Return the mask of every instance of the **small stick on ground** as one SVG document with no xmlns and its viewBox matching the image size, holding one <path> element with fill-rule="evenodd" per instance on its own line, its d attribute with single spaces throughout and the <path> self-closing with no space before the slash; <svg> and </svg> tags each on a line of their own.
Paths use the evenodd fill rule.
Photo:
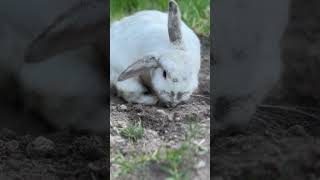
<svg viewBox="0 0 320 180">
<path fill-rule="evenodd" d="M 198 94 L 194 94 L 190 96 L 195 97 L 203 98 L 209 100 L 210 100 L 210 97 L 203 95 Z"/>
<path fill-rule="evenodd" d="M 320 121 L 320 118 L 316 115 L 311 113 L 305 112 L 307 111 L 300 110 L 294 107 L 283 106 L 279 105 L 267 105 L 261 104 L 263 105 L 258 105 L 258 108 L 263 108 L 274 109 L 278 109 L 288 111 L 294 112 L 310 117 L 316 120 Z"/>
</svg>

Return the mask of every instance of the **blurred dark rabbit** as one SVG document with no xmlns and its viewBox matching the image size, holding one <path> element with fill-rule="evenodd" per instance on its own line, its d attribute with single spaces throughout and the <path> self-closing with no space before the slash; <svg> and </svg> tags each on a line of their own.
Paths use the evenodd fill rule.
<svg viewBox="0 0 320 180">
<path fill-rule="evenodd" d="M 61 0 L 34 0 L 26 1 L 10 0 L 0 1 L 1 14 L 0 18 L 4 24 L 0 31 L 5 40 L 0 42 L 0 47 L 4 47 L 5 53 L 0 55 L 0 67 L 5 70 L 0 72 L 4 74 L 11 74 L 16 78 L 23 96 L 27 112 L 33 111 L 39 114 L 56 128 L 61 129 L 68 128 L 93 132 L 107 132 L 108 91 L 106 74 L 108 73 L 106 52 L 108 44 L 106 40 L 109 14 L 108 9 L 108 2 L 100 0 L 71 0 L 67 1 Z M 9 89 L 8 92 L 14 92 Z"/>
<path fill-rule="evenodd" d="M 212 64 L 214 69 L 211 81 L 213 85 L 213 103 L 214 128 L 217 132 L 225 130 L 243 130 L 247 125 L 255 111 L 257 106 L 280 78 L 281 68 L 281 55 L 280 41 L 287 25 L 288 19 L 289 0 L 284 0 L 280 1 L 274 0 L 240 0 L 215 0 L 213 3 L 212 15 L 213 45 L 215 48 L 216 63 Z"/>
<path fill-rule="evenodd" d="M 320 30 L 319 32 L 320 25 L 319 21 L 320 13 L 320 1 L 316 0 L 304 1 L 294 0 L 291 4 L 290 14 L 292 14 L 287 31 L 284 36 L 283 43 L 283 75 L 281 79 L 281 98 L 292 103 L 298 104 L 301 106 L 305 106 L 320 107 L 320 85 L 319 81 L 320 73 Z"/>
</svg>

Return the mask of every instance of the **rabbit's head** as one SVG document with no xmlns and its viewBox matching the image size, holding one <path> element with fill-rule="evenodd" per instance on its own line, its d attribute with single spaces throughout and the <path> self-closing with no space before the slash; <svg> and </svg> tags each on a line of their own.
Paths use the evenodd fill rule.
<svg viewBox="0 0 320 180">
<path fill-rule="evenodd" d="M 192 68 L 194 61 L 191 54 L 185 50 L 181 29 L 181 20 L 179 8 L 176 2 L 172 0 L 169 1 L 168 24 L 168 32 L 171 48 L 157 52 L 152 52 L 138 60 L 121 73 L 117 81 L 122 81 L 134 77 L 140 76 L 143 80 L 148 79 L 145 81 L 151 82 L 151 89 L 159 98 L 160 102 L 168 106 L 175 106 L 180 103 L 188 100 L 193 91 L 197 88 L 198 82 L 198 76 L 197 68 Z"/>
</svg>

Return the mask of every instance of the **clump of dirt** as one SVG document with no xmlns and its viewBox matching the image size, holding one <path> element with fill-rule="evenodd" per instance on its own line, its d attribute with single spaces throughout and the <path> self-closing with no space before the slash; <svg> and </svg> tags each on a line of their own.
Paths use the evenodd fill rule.
<svg viewBox="0 0 320 180">
<path fill-rule="evenodd" d="M 110 121 L 111 171 L 110 169 L 112 179 L 118 179 L 113 177 L 120 168 L 117 164 L 113 162 L 119 152 L 119 151 L 127 157 L 133 154 L 146 154 L 154 152 L 162 147 L 171 148 L 178 148 L 185 138 L 186 133 L 188 133 L 188 116 L 195 116 L 203 135 L 198 139 L 202 141 L 202 145 L 208 149 L 210 145 L 210 83 L 210 40 L 205 37 L 201 38 L 202 46 L 202 54 L 201 71 L 199 77 L 199 89 L 190 100 L 187 104 L 180 105 L 173 109 L 160 107 L 161 106 L 146 106 L 139 104 L 128 104 L 116 97 L 111 97 L 110 116 Z M 210 152 L 208 152 L 203 156 L 199 156 L 195 162 L 192 174 L 190 179 L 208 179 L 210 175 Z M 128 139 L 123 138 L 120 133 L 121 129 L 127 127 L 129 123 L 133 123 L 135 122 L 140 122 L 145 130 L 143 138 L 134 143 Z M 145 175 L 146 179 L 163 179 L 167 176 L 155 168 L 150 167 L 142 170 L 143 173 L 149 173 Z M 141 174 L 134 176 L 130 176 L 130 179 L 141 179 Z M 129 177 L 121 177 L 125 179 Z"/>
<path fill-rule="evenodd" d="M 320 120 L 319 97 L 319 67 L 320 57 L 318 44 L 320 43 L 320 32 L 319 13 L 320 3 L 316 0 L 305 1 L 297 0 L 292 1 L 292 10 L 291 21 L 287 33 L 284 38 L 284 70 L 282 82 L 275 89 L 266 100 L 263 104 L 273 104 L 273 106 L 260 106 L 246 131 L 241 134 L 216 137 L 213 142 L 212 179 L 217 180 L 228 180 L 235 179 L 239 180 L 258 179 L 301 180 L 315 180 L 320 178 Z M 314 47 L 318 47 L 317 51 Z M 279 105 L 282 107 L 274 107 Z M 305 113 L 301 113 L 302 109 Z"/>
</svg>

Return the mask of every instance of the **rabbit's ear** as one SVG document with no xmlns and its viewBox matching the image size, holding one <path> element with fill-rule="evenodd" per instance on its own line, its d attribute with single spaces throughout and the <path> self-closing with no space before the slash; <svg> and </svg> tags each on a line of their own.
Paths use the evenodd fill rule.
<svg viewBox="0 0 320 180">
<path fill-rule="evenodd" d="M 137 61 L 131 65 L 125 70 L 121 73 L 118 79 L 118 81 L 123 81 L 130 78 L 135 77 L 139 75 L 149 71 L 154 68 L 156 68 L 160 66 L 159 61 L 160 60 L 153 56 L 145 56 Z"/>
<path fill-rule="evenodd" d="M 94 44 L 102 40 L 107 44 L 107 31 L 109 20 L 109 12 L 108 5 L 107 1 L 95 0 L 85 0 L 77 4 L 56 18 L 53 23 L 48 26 L 36 39 L 32 41 L 30 46 L 27 49 L 25 56 L 25 61 L 30 63 L 35 62 L 39 62 L 44 60 L 59 53 L 86 45 L 90 44 Z"/>
<path fill-rule="evenodd" d="M 169 3 L 168 22 L 168 28 L 169 38 L 171 42 L 172 43 L 177 46 L 180 47 L 182 46 L 182 42 L 181 23 L 181 18 L 180 11 L 178 5 L 174 0 L 170 0 Z"/>
</svg>

